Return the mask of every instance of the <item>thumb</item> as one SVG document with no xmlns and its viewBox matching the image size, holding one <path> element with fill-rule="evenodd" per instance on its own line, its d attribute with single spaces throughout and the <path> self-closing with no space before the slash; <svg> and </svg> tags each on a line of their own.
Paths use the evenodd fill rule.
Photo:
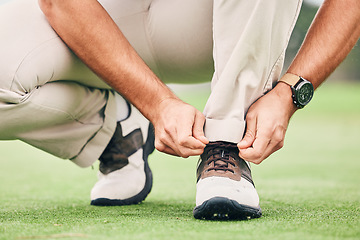
<svg viewBox="0 0 360 240">
<path fill-rule="evenodd" d="M 254 118 L 253 120 L 247 121 L 246 126 L 246 131 L 244 136 L 242 140 L 237 145 L 239 149 L 245 149 L 251 147 L 254 141 L 255 141 L 256 131 L 256 121 Z"/>
<path fill-rule="evenodd" d="M 204 144 L 208 144 L 209 142 L 209 140 L 205 137 L 204 132 L 205 117 L 204 116 L 201 112 L 197 112 L 197 114 L 195 114 L 194 122 L 193 127 L 193 134 L 194 138 L 195 138 L 200 141 Z"/>
</svg>

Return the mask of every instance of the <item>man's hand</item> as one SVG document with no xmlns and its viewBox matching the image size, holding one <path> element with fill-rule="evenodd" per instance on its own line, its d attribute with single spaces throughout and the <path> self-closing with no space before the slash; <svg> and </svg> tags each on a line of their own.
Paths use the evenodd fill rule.
<svg viewBox="0 0 360 240">
<path fill-rule="evenodd" d="M 190 105 L 185 103 L 179 99 L 169 98 L 162 101 L 158 106 L 158 116 L 153 122 L 155 129 L 155 145 L 156 149 L 162 152 L 186 158 L 195 155 L 200 155 L 209 141 L 204 135 L 203 129 L 205 120 L 205 118 L 203 114 L 195 108 Z"/>
<path fill-rule="evenodd" d="M 183 157 L 201 154 L 208 142 L 203 133 L 203 128 L 205 119 L 202 113 L 179 99 L 174 94 L 151 70 L 143 61 L 105 10 L 96 0 L 79 0 L 75 1 L 67 0 L 39 0 L 39 4 L 51 25 L 63 40 L 76 54 L 84 62 L 108 84 L 139 109 L 141 113 L 155 125 L 156 147 L 159 151 Z"/>
<path fill-rule="evenodd" d="M 290 66 L 287 72 L 295 74 L 311 81 L 315 89 L 329 76 L 347 55 L 358 40 L 360 35 L 360 2 L 357 0 L 350 0 L 346 1 L 338 0 L 325 0 L 317 14 L 297 55 Z M 246 118 L 247 126 L 245 137 L 237 144 L 240 151 L 239 155 L 244 159 L 257 164 L 261 163 L 264 159 L 283 146 L 285 134 L 288 124 L 290 118 L 296 110 L 291 100 L 290 88 L 284 83 L 279 83 L 275 88 L 252 105 L 249 110 Z"/>
<path fill-rule="evenodd" d="M 246 122 L 247 124 L 245 136 L 238 144 L 239 152 L 239 156 L 245 160 L 256 164 L 260 164 L 265 159 L 274 152 L 283 147 L 285 135 L 290 118 L 296 110 L 296 108 L 292 102 L 291 95 L 291 90 L 289 86 L 280 82 L 274 89 L 259 99 L 250 107 L 246 117 Z"/>
</svg>

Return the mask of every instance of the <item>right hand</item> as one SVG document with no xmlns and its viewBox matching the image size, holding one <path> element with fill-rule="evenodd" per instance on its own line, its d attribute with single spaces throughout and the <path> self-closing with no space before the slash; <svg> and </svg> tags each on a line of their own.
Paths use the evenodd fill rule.
<svg viewBox="0 0 360 240">
<path fill-rule="evenodd" d="M 158 106 L 155 120 L 153 122 L 155 129 L 155 146 L 157 150 L 169 154 L 186 158 L 190 156 L 198 155 L 202 154 L 206 145 L 209 141 L 204 135 L 203 126 L 204 128 L 205 119 L 204 115 L 194 107 L 178 99 L 168 98 L 161 102 Z"/>
<path fill-rule="evenodd" d="M 260 164 L 264 160 L 273 153 L 283 147 L 285 135 L 288 125 L 290 119 L 297 109 L 293 103 L 291 96 L 292 94 L 290 87 L 286 83 L 279 82 L 276 87 L 260 98 L 256 102 L 252 104 L 248 111 L 246 116 L 247 128 L 244 138 L 238 143 L 239 155 L 242 159 L 256 164 Z"/>
</svg>

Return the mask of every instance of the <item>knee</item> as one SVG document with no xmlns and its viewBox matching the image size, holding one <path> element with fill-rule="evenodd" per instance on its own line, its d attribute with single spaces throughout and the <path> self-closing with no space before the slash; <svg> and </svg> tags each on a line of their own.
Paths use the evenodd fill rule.
<svg viewBox="0 0 360 240">
<path fill-rule="evenodd" d="M 37 86 L 44 84 L 52 79 L 55 69 L 55 63 L 60 61 L 68 60 L 70 54 L 66 47 L 44 18 L 40 11 L 36 1 L 13 1 L 18 3 L 13 5 L 9 4 L 10 7 L 5 9 L 6 15 L 2 10 L 0 19 L 8 23 L 5 28 L 1 30 L 1 42 L 5 47 L 0 49 L 0 89 L 3 90 L 15 92 L 20 94 L 29 92 Z M 39 3 L 44 4 L 52 1 L 47 1 L 39 0 Z M 60 70 L 67 66 L 61 65 Z M 19 6 L 20 3 L 24 5 Z M 33 20 L 29 22 L 29 19 Z"/>
<path fill-rule="evenodd" d="M 36 47 L 32 47 L 19 53 L 17 56 L 11 56 L 7 59 L 4 57 L 4 64 L 0 64 L 0 88 L 22 93 L 26 93 L 30 92 L 35 88 L 43 85 L 51 81 L 60 80 L 62 73 L 67 71 L 72 62 L 72 57 L 71 53 L 61 41 L 59 38 L 55 38 L 40 44 Z"/>
<path fill-rule="evenodd" d="M 45 68 L 41 69 L 40 65 L 35 62 L 26 59 L 20 63 L 15 62 L 0 66 L 0 89 L 13 92 L 22 95 L 26 94 L 30 92 L 35 88 L 44 84 L 52 78 L 53 73 L 52 69 Z"/>
</svg>

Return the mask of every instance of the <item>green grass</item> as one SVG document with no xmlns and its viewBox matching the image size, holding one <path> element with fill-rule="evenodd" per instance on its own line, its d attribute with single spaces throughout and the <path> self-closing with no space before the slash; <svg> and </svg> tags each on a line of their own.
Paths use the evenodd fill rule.
<svg viewBox="0 0 360 240">
<path fill-rule="evenodd" d="M 260 196 L 263 218 L 248 221 L 214 222 L 195 220 L 192 215 L 195 193 L 195 169 L 197 158 L 181 159 L 156 153 L 151 156 L 150 163 L 154 173 L 154 188 L 144 203 L 138 205 L 121 207 L 95 207 L 89 205 L 89 192 L 96 179 L 96 171 L 97 167 L 82 169 L 67 161 L 63 161 L 17 141 L 0 143 L 1 160 L 0 165 L 0 239 L 241 239 L 360 239 L 360 106 L 360 84 L 329 83 L 319 88 L 311 105 L 296 113 L 290 124 L 286 139 L 285 147 L 258 166 L 253 166 L 253 176 Z M 192 97 L 181 91 L 180 96 L 201 109 L 208 91 L 197 89 Z"/>
</svg>

